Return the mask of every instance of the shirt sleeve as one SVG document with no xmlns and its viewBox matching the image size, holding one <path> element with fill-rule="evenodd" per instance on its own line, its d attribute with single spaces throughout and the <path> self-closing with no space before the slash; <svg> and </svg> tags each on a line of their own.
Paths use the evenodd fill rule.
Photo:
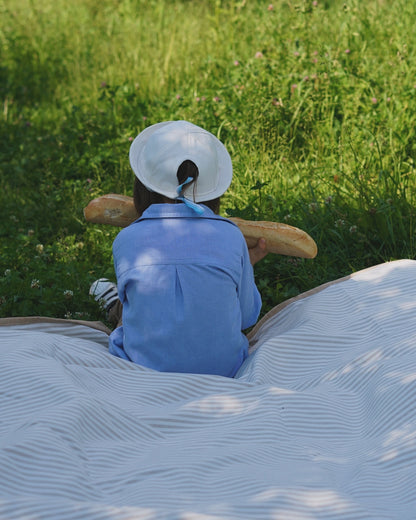
<svg viewBox="0 0 416 520">
<path fill-rule="evenodd" d="M 260 313 L 262 303 L 260 294 L 255 283 L 253 268 L 250 262 L 248 250 L 244 242 L 242 261 L 242 270 L 240 282 L 238 289 L 242 321 L 242 330 L 252 326 L 256 323 Z"/>
<path fill-rule="evenodd" d="M 114 241 L 112 247 L 113 258 L 113 262 L 117 283 L 117 290 L 119 299 L 123 305 L 125 302 L 125 273 L 120 272 L 120 263 L 121 251 L 123 247 L 124 242 L 124 233 L 123 236 L 121 231 Z"/>
</svg>

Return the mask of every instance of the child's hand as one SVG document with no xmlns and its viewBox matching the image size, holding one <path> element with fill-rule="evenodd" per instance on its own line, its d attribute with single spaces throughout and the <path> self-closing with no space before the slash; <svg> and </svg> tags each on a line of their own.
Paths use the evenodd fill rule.
<svg viewBox="0 0 416 520">
<path fill-rule="evenodd" d="M 259 261 L 265 257 L 268 253 L 267 249 L 266 240 L 263 238 L 259 238 L 256 245 L 255 246 L 248 249 L 249 252 L 250 262 L 253 266 Z"/>
</svg>

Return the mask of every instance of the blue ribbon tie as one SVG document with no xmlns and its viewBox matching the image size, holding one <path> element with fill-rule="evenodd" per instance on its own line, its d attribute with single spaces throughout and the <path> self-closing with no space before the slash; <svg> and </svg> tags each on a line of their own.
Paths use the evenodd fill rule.
<svg viewBox="0 0 416 520">
<path fill-rule="evenodd" d="M 176 190 L 178 195 L 176 200 L 182 201 L 187 206 L 193 210 L 199 215 L 200 215 L 204 212 L 204 208 L 196 203 L 183 196 L 183 191 L 185 186 L 194 180 L 192 177 L 188 177 L 182 184 L 178 186 Z"/>
</svg>

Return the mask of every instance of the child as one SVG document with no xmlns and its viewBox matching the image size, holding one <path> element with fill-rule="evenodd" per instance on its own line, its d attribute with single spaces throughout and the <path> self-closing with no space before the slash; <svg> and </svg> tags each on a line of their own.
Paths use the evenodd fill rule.
<svg viewBox="0 0 416 520">
<path fill-rule="evenodd" d="M 248 341 L 242 330 L 254 325 L 258 318 L 261 306 L 261 298 L 254 281 L 252 265 L 266 255 L 264 238 L 250 252 L 238 227 L 228 220 L 217 215 L 221 196 L 229 187 L 232 177 L 232 163 L 226 148 L 214 135 L 186 121 L 161 122 L 147 128 L 137 136 L 130 148 L 130 163 L 135 174 L 134 203 L 140 218 L 119 233 L 113 244 L 114 263 L 118 287 L 104 279 L 96 280 L 89 291 L 98 300 L 103 300 L 113 317 L 122 310 L 122 320 L 110 336 L 109 353 L 159 371 L 215 374 L 233 377 L 247 356 Z"/>
</svg>

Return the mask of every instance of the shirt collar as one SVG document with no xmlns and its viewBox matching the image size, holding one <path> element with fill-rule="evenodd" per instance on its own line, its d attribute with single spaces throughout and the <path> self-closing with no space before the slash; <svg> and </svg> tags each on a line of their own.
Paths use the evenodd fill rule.
<svg viewBox="0 0 416 520">
<path fill-rule="evenodd" d="M 145 210 L 139 220 L 145 219 L 160 218 L 214 218 L 218 216 L 210 209 L 206 205 L 200 204 L 204 211 L 200 216 L 191 208 L 182 203 L 162 203 L 160 204 L 153 204 Z"/>
</svg>

